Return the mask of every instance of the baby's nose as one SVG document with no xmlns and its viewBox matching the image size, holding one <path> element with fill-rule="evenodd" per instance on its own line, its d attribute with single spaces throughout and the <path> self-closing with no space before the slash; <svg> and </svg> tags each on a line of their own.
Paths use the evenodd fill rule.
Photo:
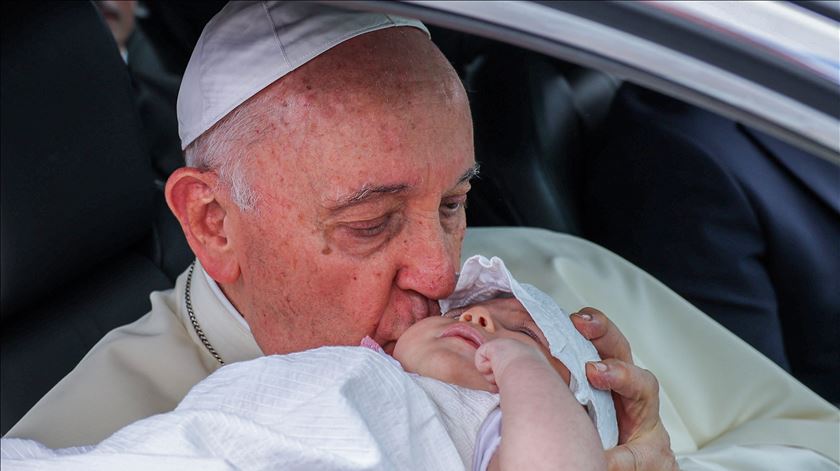
<svg viewBox="0 0 840 471">
<path fill-rule="evenodd" d="M 482 327 L 488 332 L 492 333 L 496 331 L 495 326 L 491 316 L 485 308 L 481 307 L 474 307 L 462 313 L 459 319 L 459 321 L 472 323 Z"/>
</svg>

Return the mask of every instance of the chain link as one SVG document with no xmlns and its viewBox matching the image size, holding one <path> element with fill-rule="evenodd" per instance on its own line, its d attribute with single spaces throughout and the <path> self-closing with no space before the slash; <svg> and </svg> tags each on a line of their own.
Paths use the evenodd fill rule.
<svg viewBox="0 0 840 471">
<path fill-rule="evenodd" d="M 191 289 L 192 279 L 196 263 L 194 260 L 189 268 L 185 288 L 185 303 L 189 319 L 198 337 L 209 352 L 223 367 L 225 363 L 216 351 L 207 338 L 196 318 L 193 309 L 191 299 Z"/>
</svg>

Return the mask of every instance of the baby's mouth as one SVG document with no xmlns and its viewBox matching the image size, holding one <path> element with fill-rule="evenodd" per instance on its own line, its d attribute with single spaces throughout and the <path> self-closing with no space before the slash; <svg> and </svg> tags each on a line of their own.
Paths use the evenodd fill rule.
<svg viewBox="0 0 840 471">
<path fill-rule="evenodd" d="M 474 328 L 468 324 L 463 322 L 458 322 L 453 324 L 444 330 L 437 338 L 454 337 L 462 339 L 476 349 L 482 345 L 485 341 L 484 337 Z"/>
</svg>

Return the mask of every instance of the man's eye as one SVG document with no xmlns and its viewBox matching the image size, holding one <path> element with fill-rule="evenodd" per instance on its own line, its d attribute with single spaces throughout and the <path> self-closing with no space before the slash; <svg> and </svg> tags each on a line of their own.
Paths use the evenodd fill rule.
<svg viewBox="0 0 840 471">
<path fill-rule="evenodd" d="M 365 238 L 375 237 L 382 233 L 387 228 L 390 218 L 384 217 L 375 220 L 351 224 L 348 226 L 354 236 Z"/>
<path fill-rule="evenodd" d="M 462 208 L 466 208 L 466 196 L 462 196 L 445 202 L 441 205 L 442 211 L 445 215 L 449 216 L 457 214 Z"/>
<path fill-rule="evenodd" d="M 365 237 L 373 237 L 380 234 L 385 228 L 385 223 L 373 227 L 363 228 L 359 228 L 353 229 L 354 233 L 358 236 Z"/>
</svg>

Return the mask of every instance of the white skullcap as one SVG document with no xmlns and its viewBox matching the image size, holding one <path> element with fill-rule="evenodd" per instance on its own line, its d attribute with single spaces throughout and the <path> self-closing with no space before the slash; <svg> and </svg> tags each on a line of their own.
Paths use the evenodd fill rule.
<svg viewBox="0 0 840 471">
<path fill-rule="evenodd" d="M 196 45 L 181 82 L 177 103 L 179 133 L 183 149 L 239 105 L 275 81 L 331 48 L 347 40 L 362 34 L 390 27 L 411 26 L 430 34 L 421 22 L 385 14 L 351 11 L 317 3 L 287 1 L 240 1 L 228 3 L 205 27 Z"/>
<path fill-rule="evenodd" d="M 618 433 L 615 407 L 610 392 L 593 388 L 586 378 L 585 365 L 587 361 L 599 361 L 600 357 L 591 342 L 583 337 L 574 326 L 568 316 L 551 297 L 531 285 L 518 283 L 498 256 L 488 259 L 480 254 L 471 257 L 464 263 L 454 292 L 450 297 L 439 301 L 442 313 L 461 307 L 495 298 L 502 293 L 511 293 L 529 313 L 548 341 L 550 353 L 564 364 L 570 372 L 570 388 L 578 402 L 585 406 L 598 432 L 604 449 L 615 447 L 618 440 Z"/>
</svg>

